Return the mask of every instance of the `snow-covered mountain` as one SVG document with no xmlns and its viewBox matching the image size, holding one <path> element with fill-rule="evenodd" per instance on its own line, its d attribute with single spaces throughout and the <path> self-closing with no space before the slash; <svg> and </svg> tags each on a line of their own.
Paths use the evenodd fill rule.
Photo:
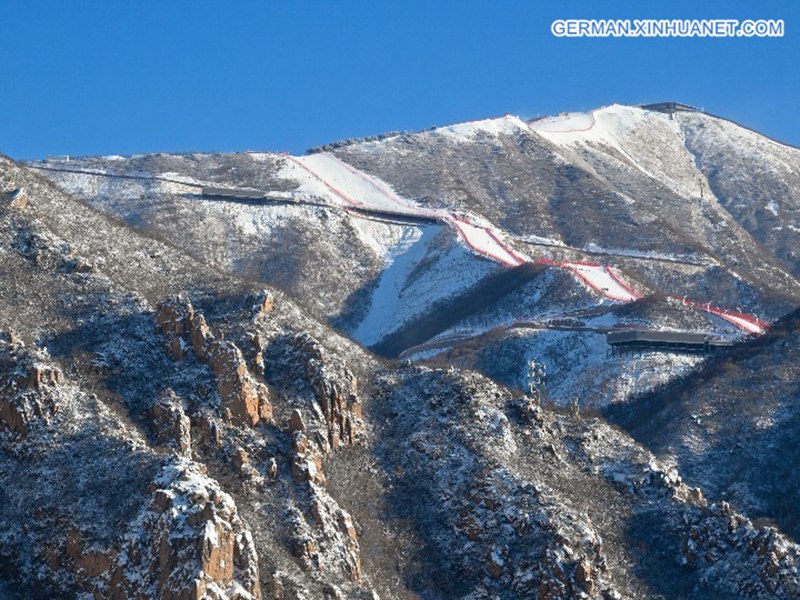
<svg viewBox="0 0 800 600">
<path fill-rule="evenodd" d="M 768 139 L 731 122 L 674 104 L 635 107 L 614 105 L 586 113 L 566 114 L 530 122 L 511 116 L 327 146 L 301 157 L 264 153 L 119 156 L 36 162 L 29 165 L 70 193 L 139 230 L 169 242 L 217 269 L 277 286 L 345 334 L 387 356 L 443 361 L 445 355 L 513 386 L 525 387 L 528 361 L 551 354 L 552 397 L 565 403 L 585 388 L 586 377 L 575 378 L 573 360 L 561 360 L 576 350 L 604 382 L 599 404 L 623 400 L 631 386 L 614 384 L 622 373 L 637 380 L 638 361 L 607 356 L 603 331 L 621 325 L 704 332 L 725 337 L 762 333 L 766 325 L 795 306 L 798 293 L 796 245 L 800 224 L 799 151 Z M 517 349 L 511 363 L 484 360 L 486 335 Z M 580 331 L 550 333 L 547 322 L 577 315 L 585 325 Z M 665 378 L 684 372 L 684 357 L 659 358 L 657 371 Z M 237 201 L 203 194 L 203 185 L 253 192 Z M 542 264 L 552 273 L 507 273 L 525 263 Z M 635 306 L 648 297 L 647 310 Z"/>
<path fill-rule="evenodd" d="M 797 402 L 797 309 L 800 304 L 800 152 L 725 119 L 673 103 L 637 107 L 616 105 L 529 122 L 512 116 L 331 144 L 300 156 L 258 152 L 55 158 L 22 164 L 0 157 L 0 594 L 24 598 L 654 598 L 788 598 L 800 596 L 799 512 L 789 500 Z M 666 351 L 611 354 L 605 333 L 626 330 L 701 333 L 725 345 L 712 356 Z M 547 368 L 542 398 L 528 392 L 530 361 Z"/>
</svg>

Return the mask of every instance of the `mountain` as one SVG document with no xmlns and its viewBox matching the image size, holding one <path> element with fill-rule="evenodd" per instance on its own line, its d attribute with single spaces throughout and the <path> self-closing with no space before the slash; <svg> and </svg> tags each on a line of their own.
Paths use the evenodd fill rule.
<svg viewBox="0 0 800 600">
<path fill-rule="evenodd" d="M 677 103 L 611 107 L 528 122 L 513 116 L 332 144 L 299 156 L 254 152 L 58 158 L 22 163 L 0 159 L 0 480 L 0 592 L 34 598 L 788 598 L 800 595 L 798 518 L 792 483 L 797 335 L 800 152 L 734 123 Z M 711 356 L 668 350 L 611 354 L 605 333 L 633 328 L 647 332 L 700 333 L 722 346 Z M 528 390 L 531 360 L 546 368 L 546 389 Z"/>
</svg>

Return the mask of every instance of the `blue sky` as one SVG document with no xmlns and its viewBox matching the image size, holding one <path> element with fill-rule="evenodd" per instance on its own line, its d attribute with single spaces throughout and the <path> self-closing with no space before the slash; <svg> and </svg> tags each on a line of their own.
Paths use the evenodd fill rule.
<svg viewBox="0 0 800 600">
<path fill-rule="evenodd" d="M 562 1 L 338 1 L 170 2 L 32 1 L 0 0 L 0 151 L 20 159 L 56 154 L 120 154 L 161 151 L 258 149 L 297 152 L 328 141 L 395 130 L 412 130 L 511 112 L 526 117 L 586 109 L 613 102 L 639 103 L 676 99 L 740 121 L 777 138 L 800 146 L 800 76 L 800 3 L 771 1 L 686 2 Z M 787 30 L 783 39 L 555 39 L 549 25 L 556 18 L 783 18 Z"/>
</svg>

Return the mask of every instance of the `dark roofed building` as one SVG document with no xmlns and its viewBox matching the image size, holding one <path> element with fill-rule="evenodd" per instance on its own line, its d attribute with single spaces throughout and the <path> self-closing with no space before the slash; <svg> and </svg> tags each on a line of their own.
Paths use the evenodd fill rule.
<svg viewBox="0 0 800 600">
<path fill-rule="evenodd" d="M 610 332 L 607 335 L 607 341 L 614 354 L 629 352 L 656 351 L 700 353 L 708 353 L 713 352 L 722 347 L 732 346 L 732 341 L 712 337 L 702 333 L 630 329 Z"/>
<path fill-rule="evenodd" d="M 241 200 L 262 200 L 266 198 L 266 193 L 262 191 L 229 188 L 207 187 L 203 187 L 202 192 L 203 196 L 218 198 L 225 198 Z"/>
</svg>

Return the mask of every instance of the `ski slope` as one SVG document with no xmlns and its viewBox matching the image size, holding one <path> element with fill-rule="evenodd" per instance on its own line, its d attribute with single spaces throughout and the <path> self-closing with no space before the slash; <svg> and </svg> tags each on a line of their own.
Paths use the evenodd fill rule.
<svg viewBox="0 0 800 600">
<path fill-rule="evenodd" d="M 553 261 L 548 259 L 538 259 L 540 263 L 557 266 L 568 270 L 581 279 L 596 292 L 610 299 L 621 302 L 632 302 L 642 298 L 643 296 L 620 278 L 610 266 L 605 266 L 598 263 L 586 262 Z"/>
<path fill-rule="evenodd" d="M 515 267 L 531 260 L 509 247 L 491 227 L 476 224 L 464 217 L 460 217 L 450 214 L 443 219 L 456 230 L 461 240 L 473 251 L 510 267 Z"/>
<path fill-rule="evenodd" d="M 280 175 L 298 182 L 300 193 L 323 198 L 334 205 L 349 209 L 361 209 L 393 216 L 415 217 L 440 220 L 453 228 L 462 242 L 474 253 L 509 267 L 516 267 L 533 260 L 516 251 L 504 240 L 501 232 L 478 217 L 449 210 L 423 208 L 400 196 L 386 183 L 357 169 L 329 153 L 324 152 L 300 157 L 290 156 Z M 641 299 L 642 294 L 626 283 L 612 267 L 592 262 L 555 261 L 543 258 L 535 262 L 567 270 L 599 295 L 614 302 L 629 303 Z M 577 113 L 553 118 L 544 119 L 531 124 L 531 128 L 544 133 L 570 133 L 590 130 L 597 124 L 592 113 Z M 683 299 L 683 303 L 725 320 L 748 334 L 763 334 L 769 325 L 752 315 L 724 310 L 710 305 Z"/>
<path fill-rule="evenodd" d="M 561 115 L 548 117 L 535 121 L 529 124 L 530 129 L 542 133 L 568 133 L 588 131 L 593 128 L 596 122 L 593 112 L 587 113 L 569 113 Z"/>
<path fill-rule="evenodd" d="M 301 182 L 299 191 L 327 198 L 335 204 L 346 207 L 354 207 L 404 216 L 444 219 L 447 215 L 446 211 L 429 210 L 412 204 L 399 196 L 385 183 L 358 170 L 329 153 L 319 153 L 300 157 L 288 156 L 289 168 L 280 174 Z"/>
<path fill-rule="evenodd" d="M 712 306 L 710 303 L 700 303 L 684 298 L 680 300 L 684 305 L 696 308 L 718 317 L 734 325 L 741 330 L 749 334 L 760 335 L 764 334 L 769 327 L 769 324 L 754 316 L 744 313 L 727 310 Z"/>
</svg>

